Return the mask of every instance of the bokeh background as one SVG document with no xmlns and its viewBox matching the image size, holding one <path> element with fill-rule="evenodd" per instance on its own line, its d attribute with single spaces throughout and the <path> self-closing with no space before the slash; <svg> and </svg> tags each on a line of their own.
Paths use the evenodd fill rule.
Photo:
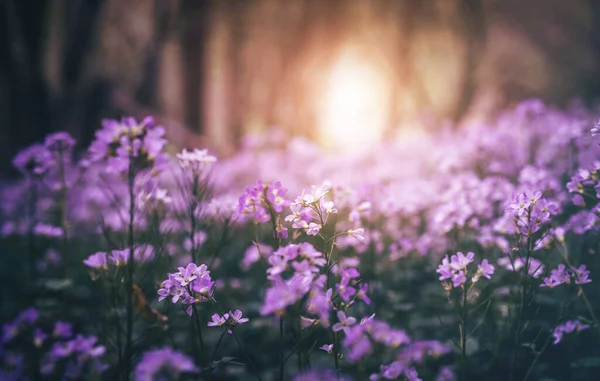
<svg viewBox="0 0 600 381">
<path fill-rule="evenodd" d="M 436 128 L 441 123 L 461 124 L 486 120 L 522 99 L 536 97 L 561 108 L 574 101 L 592 106 L 600 93 L 600 2 L 595 0 L 382 0 L 378 1 L 222 0 L 5 0 L 0 3 L 0 150 L 2 163 L 8 164 L 19 148 L 42 139 L 46 133 L 64 129 L 73 135 L 82 147 L 86 147 L 103 118 L 130 115 L 138 117 L 151 114 L 167 127 L 169 141 L 179 147 L 206 146 L 223 155 L 234 152 L 244 133 L 277 127 L 313 138 L 330 147 L 357 149 L 394 135 L 397 131 L 418 128 Z M 10 165 L 2 165 L 2 175 L 11 174 Z"/>
</svg>

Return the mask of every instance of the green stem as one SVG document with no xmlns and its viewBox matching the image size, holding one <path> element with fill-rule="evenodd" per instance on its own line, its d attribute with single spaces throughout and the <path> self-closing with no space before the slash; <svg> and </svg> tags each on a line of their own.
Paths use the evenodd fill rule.
<svg viewBox="0 0 600 381">
<path fill-rule="evenodd" d="M 224 330 L 221 335 L 216 345 L 212 355 L 211 358 L 212 360 L 210 361 L 214 362 L 216 359 L 216 357 L 217 351 L 221 343 L 224 336 L 227 332 L 228 331 Z"/>
<path fill-rule="evenodd" d="M 467 330 L 467 320 L 468 316 L 467 305 L 467 290 L 463 285 L 462 311 L 462 314 L 460 328 L 460 338 L 461 360 L 461 380 L 464 381 L 466 380 L 466 368 L 467 370 L 466 361 L 467 357 L 466 352 Z"/>
<path fill-rule="evenodd" d="M 285 349 L 283 337 L 284 337 L 284 323 L 282 318 L 280 315 L 279 320 L 279 338 L 280 344 L 279 365 L 279 377 L 280 381 L 284 381 L 284 367 L 285 369 L 284 355 Z"/>
<path fill-rule="evenodd" d="M 528 298 L 529 268 L 529 264 L 532 251 L 532 234 L 528 233 L 527 237 L 523 279 L 521 279 L 521 288 L 518 314 L 515 329 L 514 345 L 512 354 L 510 370 L 510 380 L 513 381 L 515 376 L 515 368 L 521 333 L 521 327 L 525 310 L 525 304 Z M 527 223 L 529 226 L 531 219 L 530 214 L 530 210 L 527 211 Z"/>
<path fill-rule="evenodd" d="M 129 208 L 128 246 L 129 254 L 127 265 L 127 274 L 126 278 L 127 292 L 126 334 L 125 361 L 124 373 L 123 377 L 125 381 L 128 381 L 132 370 L 133 344 L 133 301 L 134 269 L 134 224 L 135 202 L 134 188 L 135 174 L 133 164 L 133 158 L 130 157 L 130 161 L 128 173 L 129 201 L 130 201 Z"/>
<path fill-rule="evenodd" d="M 227 331 L 225 330 L 224 330 L 221 335 L 214 349 L 213 353 L 211 357 L 211 362 L 208 369 L 207 376 L 209 381 L 212 379 L 212 372 L 213 370 L 212 365 L 216 360 L 217 351 Z"/>
<path fill-rule="evenodd" d="M 200 350 L 196 352 L 196 357 L 201 366 L 205 366 L 203 357 L 204 349 L 204 341 L 201 328 L 200 318 L 195 302 L 192 306 L 194 318 L 194 322 L 200 346 Z"/>
<path fill-rule="evenodd" d="M 258 372 L 258 368 L 256 367 L 249 354 L 246 350 L 237 336 L 234 330 L 231 327 L 230 331 L 235 339 L 251 367 L 252 369 L 254 374 L 259 381 L 263 381 L 262 380 Z M 212 301 L 219 315 L 221 316 L 225 315 L 222 312 L 219 308 L 215 298 L 213 297 L 212 296 Z"/>
<path fill-rule="evenodd" d="M 337 332 L 333 332 L 332 330 L 333 340 L 333 347 L 334 363 L 336 375 L 336 378 L 340 369 L 339 366 L 339 352 L 338 348 L 339 338 L 339 333 Z"/>
<path fill-rule="evenodd" d="M 259 374 L 257 368 L 248 353 L 243 345 L 237 336 L 234 330 L 232 328 L 231 330 L 232 334 L 234 338 L 238 344 L 244 355 L 252 368 L 253 368 L 254 374 L 259 381 L 263 381 Z"/>
</svg>

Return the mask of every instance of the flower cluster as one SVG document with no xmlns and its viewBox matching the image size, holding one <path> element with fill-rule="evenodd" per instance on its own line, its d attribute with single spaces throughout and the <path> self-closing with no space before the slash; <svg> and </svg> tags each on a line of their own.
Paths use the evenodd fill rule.
<svg viewBox="0 0 600 381">
<path fill-rule="evenodd" d="M 105 346 L 96 345 L 97 338 L 93 336 L 89 337 L 78 335 L 72 339 L 72 324 L 56 320 L 51 330 L 45 330 L 38 325 L 39 313 L 35 308 L 30 308 L 18 314 L 15 319 L 5 324 L 2 328 L 2 338 L 0 348 L 0 359 L 5 363 L 12 362 L 11 358 L 17 358 L 21 355 L 18 351 L 11 349 L 16 342 L 27 343 L 28 352 L 32 352 L 33 348 L 43 354 L 41 361 L 37 360 L 40 373 L 45 376 L 56 376 L 60 379 L 73 380 L 82 379 L 88 370 L 98 375 L 109 367 L 101 361 L 105 351 Z"/>
<path fill-rule="evenodd" d="M 215 302 L 214 290 L 229 287 L 228 301 L 241 310 L 220 311 L 198 326 L 210 334 L 197 336 L 200 347 L 180 334 L 178 324 L 169 327 L 169 337 L 181 352 L 166 348 L 145 352 L 134 376 L 142 380 L 213 371 L 216 378 L 229 373 L 227 360 L 209 363 L 219 352 L 218 334 L 230 333 L 249 320 L 241 313 L 256 310 L 255 295 L 265 291 L 259 305 L 261 315 L 277 316 L 281 325 L 279 346 L 275 334 L 264 334 L 264 356 L 257 356 L 259 372 L 270 374 L 274 352 L 297 354 L 300 370 L 310 366 L 307 351 L 324 343 L 318 357 L 336 353 L 332 359 L 315 358 L 312 364 L 337 361 L 331 374 L 313 369 L 299 378 L 328 379 L 351 374 L 361 379 L 394 379 L 423 379 L 455 380 L 453 355 L 442 360 L 451 367 L 429 362 L 450 351 L 449 346 L 434 340 L 413 341 L 404 330 L 391 327 L 399 322 L 414 330 L 414 339 L 436 332 L 436 337 L 450 341 L 450 334 L 438 330 L 431 303 L 437 299 L 427 285 L 428 276 L 420 271 L 433 257 L 439 279 L 450 297 L 462 296 L 462 308 L 453 300 L 441 313 L 460 312 L 459 320 L 444 319 L 460 325 L 463 356 L 479 359 L 489 340 L 479 340 L 488 332 L 497 332 L 498 366 L 506 359 L 504 348 L 520 346 L 538 331 L 526 319 L 544 302 L 540 324 L 545 325 L 562 303 L 546 303 L 528 283 L 515 288 L 515 276 L 495 277 L 497 267 L 529 275 L 520 277 L 550 289 L 565 284 L 582 285 L 591 282 L 595 266 L 578 265 L 591 257 L 580 249 L 595 250 L 593 234 L 582 234 L 600 228 L 600 165 L 596 143 L 580 137 L 587 127 L 580 109 L 573 118 L 562 117 L 532 101 L 514 114 L 501 118 L 496 129 L 468 126 L 453 132 L 424 133 L 418 141 L 388 142 L 384 149 L 354 156 L 331 155 L 306 140 L 267 137 L 264 144 L 253 146 L 217 163 L 207 150 L 183 150 L 168 164 L 164 154 L 164 130 L 149 119 L 105 122 L 89 152 L 91 162 L 80 164 L 88 175 L 74 182 L 72 156 L 75 141 L 64 132 L 49 136 L 44 144 L 27 148 L 13 160 L 27 180 L 3 189 L 0 215 L 9 217 L 1 230 L 11 244 L 32 236 L 33 264 L 47 251 L 41 270 L 61 259 L 40 246 L 62 239 L 64 262 L 86 244 L 100 241 L 122 242 L 126 237 L 128 210 L 133 209 L 134 250 L 113 250 L 91 254 L 78 269 L 109 279 L 129 264 L 141 271 L 133 276 L 146 285 L 177 266 L 182 265 L 157 287 L 158 300 L 180 304 L 191 316 L 196 310 L 196 303 Z M 3 326 L 0 359 L 14 370 L 41 363 L 51 379 L 74 378 L 82 367 L 102 369 L 100 360 L 105 349 L 92 338 L 75 337 L 70 324 L 61 322 L 45 327 L 46 313 L 55 315 L 58 309 L 49 308 L 39 320 L 37 310 L 28 310 Z M 136 283 L 125 312 L 136 322 L 125 330 L 134 338 L 134 352 L 144 352 L 143 346 L 166 337 L 158 331 L 140 342 L 134 332 L 145 332 L 151 311 Z M 109 341 L 124 332 L 110 320 L 123 314 L 119 292 L 112 298 L 99 298 L 107 312 L 93 319 Z M 201 247 L 216 254 L 209 266 L 220 267 L 227 278 L 213 281 L 206 265 L 188 263 L 187 255 Z M 135 361 L 121 335 L 109 357 L 114 362 Z M 60 289 L 69 283 L 56 279 L 52 268 L 36 282 L 36 288 Z M 507 330 L 497 330 L 490 314 L 522 313 Z M 567 333 L 589 328 L 578 321 L 570 321 L 553 330 L 556 343 Z M 569 305 L 570 316 L 587 316 L 582 299 L 573 299 Z M 276 239 L 265 238 L 263 227 L 241 226 L 250 221 L 272 224 Z M 553 270 L 547 266 L 558 254 L 577 262 L 578 268 L 566 263 Z M 204 347 L 207 352 L 198 354 L 198 368 L 184 353 Z M 363 316 L 368 309 L 394 320 L 386 322 Z M 19 304 L 24 293 L 8 293 L 8 307 Z M 56 181 L 57 163 L 66 164 L 66 175 Z M 479 281 L 494 278 L 488 290 L 479 290 Z M 532 371 L 542 376 L 546 355 Z M 468 297 L 481 291 L 485 302 L 476 303 Z M 594 305 L 599 295 L 587 294 L 586 305 Z M 434 153 L 429 147 L 442 134 L 443 140 Z M 260 270 L 266 259 L 267 270 L 257 279 L 251 275 Z M 258 328 L 272 318 L 262 316 L 253 324 Z M 136 181 L 106 175 L 107 169 Z M 420 157 L 409 166 L 397 165 L 414 157 Z M 246 188 L 248 179 L 266 179 Z M 46 291 L 35 302 L 45 306 Z M 72 184 L 83 189 L 64 193 Z M 70 267 L 69 278 L 81 279 Z M 522 351 L 531 361 L 538 354 Z M 165 164 L 172 170 L 155 173 Z M 151 263 L 138 267 L 138 262 L 152 259 Z M 527 237 L 527 256 L 521 251 Z M 574 163 L 581 167 L 572 177 Z M 91 322 L 79 321 L 88 330 Z M 557 126 L 549 135 L 547 125 Z M 114 372 L 132 368 L 130 363 Z M 322 184 L 302 190 L 306 184 Z M 600 134 L 598 124 L 591 133 Z M 156 250 L 141 242 L 152 242 Z M 520 291 L 525 298 L 512 297 Z M 28 378 L 39 376 L 29 370 Z M 511 251 L 513 238 L 519 241 Z"/>
<path fill-rule="evenodd" d="M 50 167 L 52 155 L 50 151 L 42 144 L 35 144 L 24 149 L 17 154 L 13 160 L 13 166 L 23 173 L 27 175 L 40 176 L 47 172 Z"/>
<path fill-rule="evenodd" d="M 315 287 L 324 284 L 323 279 L 319 276 L 320 268 L 326 265 L 326 261 L 322 253 L 318 251 L 309 243 L 302 243 L 298 244 L 291 244 L 281 248 L 270 255 L 268 261 L 271 266 L 267 269 L 268 279 L 272 282 L 272 286 L 267 290 L 263 306 L 261 308 L 261 314 L 266 315 L 275 312 L 279 314 L 283 313 L 286 307 L 291 305 L 297 302 L 307 294 Z"/>
<path fill-rule="evenodd" d="M 470 252 L 465 255 L 461 252 L 457 252 L 457 254 L 451 256 L 451 259 L 447 256 L 443 259 L 436 272 L 440 274 L 439 280 L 442 281 L 451 280 L 451 287 L 449 282 L 444 282 L 447 289 L 454 287 L 455 288 L 464 286 L 468 280 L 469 274 L 467 266 L 474 261 L 474 253 Z M 478 281 L 482 276 L 488 279 L 490 279 L 495 270 L 494 266 L 490 264 L 486 258 L 478 266 L 476 271 L 471 278 L 471 282 L 474 283 Z"/>
<path fill-rule="evenodd" d="M 576 331 L 578 332 L 589 328 L 590 325 L 584 324 L 577 320 L 568 321 L 554 328 L 553 333 L 554 340 L 554 344 L 558 344 L 562 340 L 563 334 L 572 332 Z"/>
<path fill-rule="evenodd" d="M 345 336 L 342 342 L 343 346 L 347 351 L 347 357 L 350 362 L 358 362 L 374 352 L 374 344 L 379 344 L 390 349 L 396 349 L 411 342 L 410 338 L 405 331 L 392 328 L 386 322 L 375 319 L 373 314 L 370 316 L 362 319 L 359 324 L 354 324 L 344 329 Z"/>
<path fill-rule="evenodd" d="M 285 217 L 285 221 L 289 221 L 293 222 L 293 228 L 304 229 L 307 235 L 317 235 L 327 221 L 328 217 L 332 214 L 339 213 L 333 202 L 326 200 L 325 197 L 331 188 L 325 186 L 319 187 L 313 186 L 311 192 L 307 192 L 303 191 L 301 195 L 296 198 L 290 205 L 291 214 Z"/>
<path fill-rule="evenodd" d="M 41 236 L 51 238 L 59 238 L 63 236 L 63 232 L 61 228 L 46 224 L 43 223 L 39 223 L 34 226 L 33 231 L 34 235 Z"/>
<path fill-rule="evenodd" d="M 59 164 L 65 166 L 70 164 L 72 150 L 75 144 L 75 140 L 66 132 L 58 132 L 47 136 L 43 144 L 34 144 L 20 151 L 13 160 L 13 164 L 21 173 L 38 177 L 43 176 L 54 170 L 58 170 Z M 64 166 L 62 170 L 67 170 Z M 62 163 L 58 162 L 62 159 Z"/>
<path fill-rule="evenodd" d="M 128 248 L 121 250 L 111 250 L 110 255 L 105 252 L 99 252 L 92 254 L 82 262 L 88 267 L 99 271 L 104 270 L 108 270 L 109 264 L 118 267 L 125 266 L 129 260 L 129 249 Z M 150 245 L 143 245 L 135 247 L 133 255 L 134 261 L 139 262 L 150 260 L 153 258 L 154 248 Z"/>
<path fill-rule="evenodd" d="M 538 191 L 532 193 L 524 192 L 515 195 L 512 201 L 508 203 L 506 211 L 509 216 L 513 218 L 521 234 L 528 236 L 538 231 L 542 226 L 550 221 L 550 216 L 558 214 L 558 208 L 556 204 L 541 197 L 542 193 Z"/>
<path fill-rule="evenodd" d="M 173 199 L 170 195 L 168 190 L 157 186 L 152 182 L 147 182 L 143 188 L 139 192 L 137 197 L 138 205 L 147 207 L 151 210 L 164 210 L 172 205 Z"/>
<path fill-rule="evenodd" d="M 415 368 L 411 367 L 407 367 L 403 362 L 399 361 L 395 361 L 391 363 L 386 365 L 381 365 L 379 374 L 372 374 L 369 379 L 370 381 L 389 380 L 396 380 L 403 376 L 406 381 L 423 381 L 419 377 L 417 372 Z"/>
<path fill-rule="evenodd" d="M 420 380 L 414 366 L 423 364 L 427 356 L 434 358 L 438 358 L 443 355 L 451 352 L 451 348 L 437 341 L 433 340 L 431 341 L 418 341 L 408 345 L 397 355 L 397 360 L 390 364 L 381 366 L 380 372 L 371 376 L 370 380 L 392 379 L 393 380 L 403 375 L 406 380 Z M 440 378 L 446 380 L 454 380 L 454 374 L 450 369 L 446 368 L 443 373 L 439 372 L 445 378 Z M 438 381 L 441 375 L 438 375 Z"/>
<path fill-rule="evenodd" d="M 543 283 L 539 287 L 547 287 L 552 288 L 562 284 L 570 284 L 572 280 L 574 283 L 579 285 L 589 283 L 593 281 L 589 279 L 590 271 L 586 270 L 586 266 L 582 265 L 578 268 L 571 266 L 568 270 L 564 264 L 559 264 L 557 268 L 552 270 L 550 276 L 543 279 Z"/>
<path fill-rule="evenodd" d="M 357 278 L 361 275 L 356 268 L 347 268 L 340 271 L 341 278 L 339 283 L 336 284 L 336 290 L 341 299 L 346 303 L 353 304 L 354 300 L 353 297 L 364 301 L 368 305 L 371 301 L 367 294 L 368 289 L 368 285 L 363 283 L 357 284 Z"/>
<path fill-rule="evenodd" d="M 282 212 L 284 207 L 289 206 L 289 201 L 285 199 L 287 189 L 283 187 L 279 181 L 277 181 L 270 185 L 264 184 L 259 180 L 254 187 L 247 187 L 245 191 L 238 199 L 237 216 L 252 215 L 258 223 L 264 223 L 270 221 L 273 214 Z M 278 235 L 282 237 L 287 237 L 287 229 L 277 225 L 278 231 Z"/>
<path fill-rule="evenodd" d="M 107 171 L 119 174 L 125 174 L 131 168 L 135 173 L 148 169 L 161 170 L 168 162 L 168 156 L 162 153 L 163 148 L 167 142 L 163 137 L 165 130 L 162 126 L 156 126 L 153 117 L 147 117 L 138 123 L 134 118 L 128 117 L 121 120 L 104 120 L 101 129 L 96 132 L 96 139 L 89 148 L 91 162 L 107 161 Z"/>
<path fill-rule="evenodd" d="M 90 369 L 95 374 L 100 374 L 108 368 L 108 365 L 101 362 L 101 357 L 106 353 L 106 348 L 100 345 L 96 345 L 97 339 L 95 336 L 86 337 L 79 335 L 73 339 L 66 342 L 55 342 L 51 349 L 42 360 L 41 373 L 47 376 L 53 374 L 58 364 L 65 364 L 64 379 L 69 380 L 77 380 L 82 378 L 86 369 Z"/>
<path fill-rule="evenodd" d="M 508 270 L 512 271 L 519 272 L 525 268 L 527 263 L 527 270 L 529 275 L 536 279 L 540 277 L 544 272 L 545 268 L 541 261 L 535 258 L 530 257 L 529 259 L 521 257 L 516 257 L 504 256 L 506 257 L 499 258 L 497 262 L 498 265 L 503 267 Z"/>
<path fill-rule="evenodd" d="M 135 369 L 135 377 L 136 381 L 153 381 L 167 379 L 162 377 L 168 377 L 168 379 L 178 379 L 182 374 L 191 373 L 196 373 L 198 370 L 194 363 L 189 357 L 182 353 L 167 347 L 158 349 L 145 352 Z"/>
<path fill-rule="evenodd" d="M 161 301 L 168 297 L 172 297 L 172 304 L 181 301 L 182 305 L 187 306 L 186 311 L 190 317 L 193 312 L 193 304 L 204 302 L 211 300 L 215 283 L 210 276 L 210 272 L 205 264 L 198 266 L 194 263 L 190 263 L 185 267 L 179 267 L 177 272 L 168 275 L 168 279 L 163 281 L 160 288 L 157 292 L 159 296 L 158 300 Z"/>
<path fill-rule="evenodd" d="M 8 322 L 2 326 L 2 337 L 0 343 L 4 345 L 12 341 L 24 331 L 31 327 L 35 324 L 39 317 L 39 312 L 34 308 L 30 308 L 23 311 L 16 316 L 12 321 Z"/>
<path fill-rule="evenodd" d="M 185 170 L 190 170 L 194 176 L 199 176 L 202 172 L 209 167 L 217 161 L 216 157 L 208 154 L 208 150 L 206 149 L 201 150 L 199 149 L 188 150 L 184 149 L 181 153 L 177 154 L 177 158 L 179 162 L 179 166 Z"/>
<path fill-rule="evenodd" d="M 574 193 L 573 202 L 580 207 L 585 205 L 584 195 L 590 196 L 595 193 L 595 198 L 600 198 L 600 161 L 594 161 L 589 169 L 580 168 L 575 175 L 571 176 L 571 181 L 566 184 L 567 189 L 570 193 Z"/>
</svg>

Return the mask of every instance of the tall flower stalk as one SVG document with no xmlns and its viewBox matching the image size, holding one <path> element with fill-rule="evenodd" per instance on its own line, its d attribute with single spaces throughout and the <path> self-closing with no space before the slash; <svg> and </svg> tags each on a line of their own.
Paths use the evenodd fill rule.
<svg viewBox="0 0 600 381">
<path fill-rule="evenodd" d="M 470 293 L 483 276 L 490 280 L 496 269 L 489 263 L 487 259 L 482 260 L 475 271 L 469 268 L 475 257 L 474 252 L 468 252 L 465 256 L 462 252 L 458 252 L 454 255 L 445 257 L 436 271 L 440 276 L 439 278 L 449 297 L 453 297 L 458 301 L 459 309 L 458 315 L 459 319 L 459 341 L 457 345 L 460 352 L 461 374 L 461 380 L 466 380 L 467 368 L 467 342 L 469 335 L 468 329 L 469 307 L 468 302 Z"/>
<path fill-rule="evenodd" d="M 507 207 L 506 214 L 513 219 L 521 241 L 524 240 L 523 249 L 516 248 L 518 258 L 509 257 L 513 271 L 517 271 L 517 264 L 523 264 L 524 272 L 519 277 L 520 289 L 518 295 L 516 322 L 513 326 L 514 335 L 512 356 L 510 363 L 510 380 L 515 380 L 517 353 L 520 346 L 525 321 L 530 317 L 527 308 L 535 296 L 532 285 L 533 274 L 537 274 L 543 264 L 533 260 L 532 256 L 534 249 L 534 234 L 538 233 L 550 221 L 550 217 L 558 212 L 556 205 L 543 198 L 540 191 L 516 194 Z M 520 253 L 524 250 L 524 255 Z"/>
<path fill-rule="evenodd" d="M 149 117 L 139 122 L 132 118 L 125 118 L 120 121 L 112 120 L 103 121 L 103 128 L 96 132 L 96 139 L 90 147 L 90 161 L 105 162 L 105 172 L 119 176 L 125 176 L 127 180 L 128 202 L 127 246 L 128 252 L 125 267 L 126 306 L 125 347 L 119 366 L 124 381 L 128 381 L 131 375 L 134 352 L 133 344 L 134 322 L 135 247 L 135 237 L 134 233 L 135 225 L 136 204 L 135 189 L 137 180 L 141 175 L 158 173 L 167 163 L 167 156 L 161 152 L 167 141 L 161 137 L 165 134 L 164 128 L 155 125 L 153 118 Z"/>
<path fill-rule="evenodd" d="M 128 172 L 129 215 L 127 238 L 127 244 L 129 251 L 129 256 L 126 268 L 127 305 L 126 314 L 126 327 L 125 350 L 124 379 L 128 381 L 132 368 L 133 346 L 133 320 L 134 308 L 133 303 L 135 262 L 134 261 L 134 246 L 135 242 L 134 237 L 135 200 L 134 188 L 136 175 L 132 156 L 130 156 L 130 160 Z"/>
</svg>

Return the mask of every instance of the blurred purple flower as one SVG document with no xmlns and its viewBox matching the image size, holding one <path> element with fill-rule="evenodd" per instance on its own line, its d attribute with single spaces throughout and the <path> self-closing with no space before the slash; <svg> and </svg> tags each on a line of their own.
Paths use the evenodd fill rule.
<svg viewBox="0 0 600 381">
<path fill-rule="evenodd" d="M 576 331 L 578 332 L 589 328 L 589 325 L 583 324 L 577 320 L 569 321 L 557 326 L 553 331 L 554 344 L 558 344 L 562 339 L 562 338 L 565 333 L 570 333 Z"/>
<path fill-rule="evenodd" d="M 182 353 L 166 347 L 161 349 L 157 349 L 145 352 L 135 369 L 135 377 L 136 381 L 156 381 L 164 374 L 168 374 L 170 378 L 177 379 L 182 375 L 188 373 L 196 373 L 198 369 L 190 358 Z"/>
</svg>

